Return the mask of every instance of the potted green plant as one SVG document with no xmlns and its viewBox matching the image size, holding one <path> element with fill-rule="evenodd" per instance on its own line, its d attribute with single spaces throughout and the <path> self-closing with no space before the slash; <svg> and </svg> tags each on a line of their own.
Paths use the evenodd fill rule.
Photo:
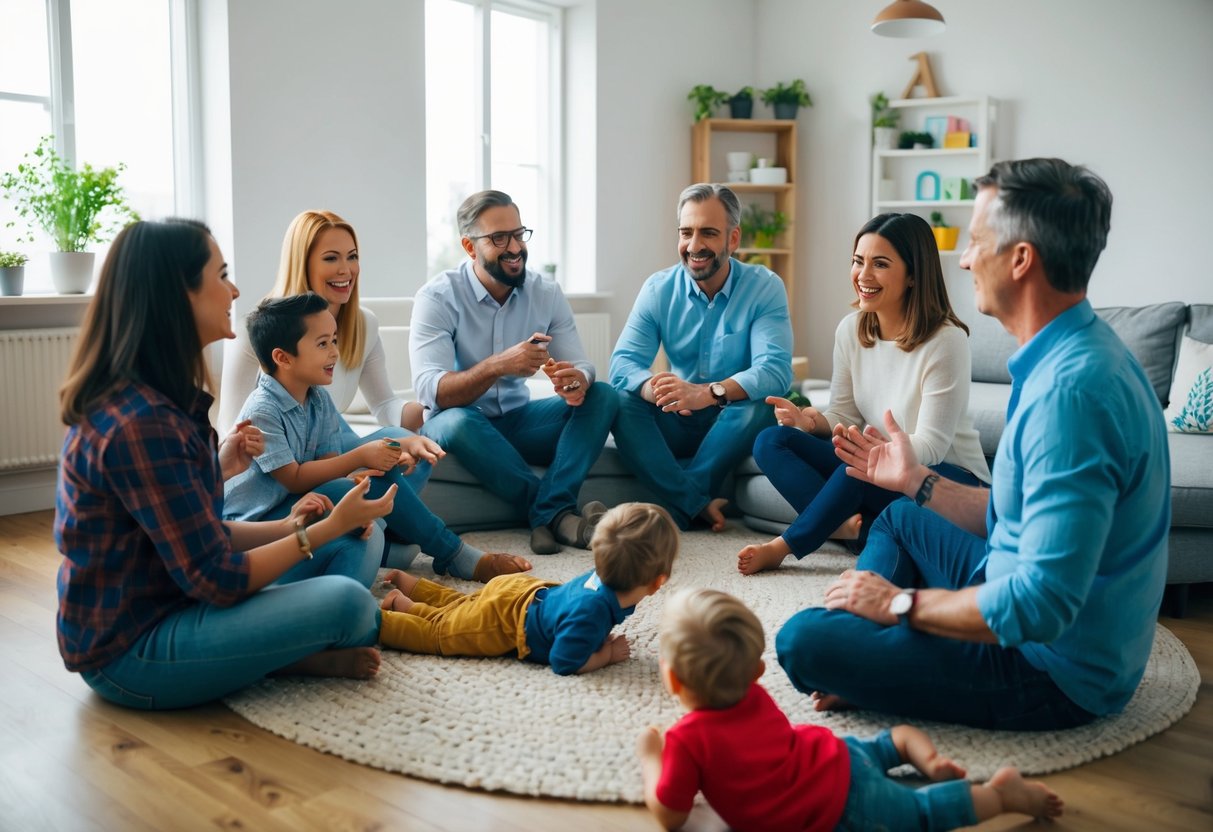
<svg viewBox="0 0 1213 832">
<path fill-rule="evenodd" d="M 24 268 L 28 259 L 26 255 L 18 252 L 0 250 L 0 295 L 7 296 L 19 296 L 23 294 Z"/>
<path fill-rule="evenodd" d="M 701 84 L 694 87 L 688 94 L 687 99 L 696 103 L 694 118 L 695 122 L 711 117 L 717 108 L 731 99 L 728 93 L 717 90 L 710 85 Z"/>
<path fill-rule="evenodd" d="M 728 99 L 731 117 L 735 119 L 747 119 L 752 118 L 754 89 L 750 86 L 745 86 L 740 90 Z"/>
<path fill-rule="evenodd" d="M 933 147 L 934 139 L 930 133 L 922 132 L 907 131 L 901 133 L 899 138 L 898 145 L 899 149 L 929 149 Z"/>
<path fill-rule="evenodd" d="M 883 92 L 877 92 L 870 100 L 872 114 L 873 144 L 878 149 L 893 149 L 897 142 L 897 128 L 899 120 L 899 114 L 889 107 L 889 101 Z"/>
<path fill-rule="evenodd" d="M 741 221 L 742 247 L 773 248 L 775 244 L 775 238 L 786 230 L 788 226 L 786 215 L 780 211 L 770 211 L 752 203 L 743 211 Z"/>
<path fill-rule="evenodd" d="M 17 213 L 29 224 L 39 227 L 54 240 L 57 251 L 51 254 L 51 271 L 56 290 L 62 294 L 76 294 L 86 292 L 92 280 L 94 253 L 84 251 L 88 244 L 106 242 L 127 223 L 138 220 L 138 214 L 127 204 L 125 192 L 116 179 L 126 165 L 96 169 L 86 163 L 76 170 L 54 151 L 52 136 L 44 136 L 34 151 L 27 153 L 17 169 L 0 177 L 0 188 L 15 204 Z M 33 242 L 32 232 L 23 239 Z"/>
<path fill-rule="evenodd" d="M 930 215 L 933 233 L 939 250 L 944 251 L 950 251 L 955 249 L 958 241 L 959 228 L 948 225 L 940 211 L 933 211 Z"/>
<path fill-rule="evenodd" d="M 775 86 L 762 91 L 762 98 L 763 102 L 773 106 L 776 119 L 795 119 L 799 108 L 812 106 L 812 102 L 803 80 L 797 79 L 787 85 L 779 81 Z"/>
</svg>

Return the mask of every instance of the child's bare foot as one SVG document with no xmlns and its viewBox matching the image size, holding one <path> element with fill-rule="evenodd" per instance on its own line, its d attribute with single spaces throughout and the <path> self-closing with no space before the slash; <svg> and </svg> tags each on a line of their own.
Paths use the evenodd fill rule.
<svg viewBox="0 0 1213 832">
<path fill-rule="evenodd" d="M 486 583 L 493 578 L 502 575 L 522 573 L 528 571 L 532 568 L 532 564 L 524 558 L 506 553 L 487 553 L 480 558 L 475 567 L 472 578 L 476 581 Z"/>
<path fill-rule="evenodd" d="M 278 671 L 275 675 L 303 675 L 365 679 L 373 677 L 379 670 L 381 657 L 378 649 L 371 647 L 360 647 L 328 650 L 313 654 Z"/>
<path fill-rule="evenodd" d="M 782 537 L 778 537 L 764 544 L 746 546 L 739 552 L 737 568 L 740 573 L 746 575 L 751 575 L 761 571 L 778 568 L 790 552 L 789 547 Z"/>
<path fill-rule="evenodd" d="M 950 759 L 937 753 L 932 759 L 919 768 L 923 775 L 934 782 L 962 779 L 967 775 L 966 770 Z"/>
<path fill-rule="evenodd" d="M 720 532 L 724 530 L 726 526 L 726 521 L 723 512 L 723 508 L 728 504 L 728 500 L 721 498 L 717 498 L 710 501 L 701 511 L 699 517 L 703 520 L 708 523 L 713 532 Z"/>
<path fill-rule="evenodd" d="M 1060 797 L 1042 783 L 1035 781 L 1025 781 L 1014 767 L 1006 767 L 997 771 L 985 785 L 995 790 L 1001 798 L 1003 812 L 1015 812 L 1039 818 L 1046 817 L 1050 818 L 1061 816 L 1064 804 Z"/>
<path fill-rule="evenodd" d="M 410 612 L 413 602 L 411 599 L 398 589 L 392 589 L 385 597 L 381 603 L 381 609 L 404 613 Z"/>
<path fill-rule="evenodd" d="M 842 523 L 830 536 L 832 539 L 841 540 L 857 540 L 860 536 L 862 524 L 862 515 L 857 513 Z"/>
<path fill-rule="evenodd" d="M 815 710 L 820 712 L 829 711 L 851 710 L 855 707 L 837 695 L 814 691 L 810 694 L 810 698 Z"/>
<path fill-rule="evenodd" d="M 387 575 L 384 580 L 385 584 L 390 584 L 403 593 L 406 597 L 410 597 L 413 590 L 419 581 L 417 577 L 399 569 L 392 569 Z"/>
</svg>

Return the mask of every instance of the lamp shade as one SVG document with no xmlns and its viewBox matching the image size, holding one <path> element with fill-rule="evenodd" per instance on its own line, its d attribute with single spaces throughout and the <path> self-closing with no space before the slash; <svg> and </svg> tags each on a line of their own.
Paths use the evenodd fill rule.
<svg viewBox="0 0 1213 832">
<path fill-rule="evenodd" d="M 941 13 L 929 4 L 918 0 L 895 0 L 891 4 L 878 13 L 871 26 L 871 30 L 878 35 L 903 38 L 928 36 L 944 32 L 945 22 Z"/>
</svg>

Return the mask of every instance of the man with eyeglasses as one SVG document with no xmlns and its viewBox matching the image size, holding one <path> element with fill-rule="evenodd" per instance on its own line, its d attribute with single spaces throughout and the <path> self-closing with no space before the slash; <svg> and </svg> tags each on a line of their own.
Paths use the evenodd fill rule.
<svg viewBox="0 0 1213 832">
<path fill-rule="evenodd" d="M 612 355 L 609 378 L 619 394 L 620 407 L 614 433 L 619 452 L 632 471 L 654 491 L 682 529 L 701 519 L 716 532 L 724 529 L 724 498 L 720 496 L 724 479 L 749 455 L 758 432 L 775 422 L 765 397 L 786 394 L 792 380 L 791 361 L 792 336 L 786 291 L 779 277 L 762 266 L 742 263 L 731 256 L 740 243 L 740 204 L 734 192 L 723 185 L 697 184 L 683 190 L 677 206 L 680 263 L 647 278 Z M 653 374 L 651 364 L 663 346 L 671 370 Z M 678 459 L 691 457 L 685 466 Z"/>
<path fill-rule="evenodd" d="M 558 283 L 526 269 L 527 243 L 533 231 L 522 224 L 519 210 L 507 193 L 488 189 L 469 196 L 458 209 L 457 222 L 467 261 L 431 279 L 415 296 L 410 335 L 410 357 L 418 399 L 424 407 L 426 420 L 421 431 L 455 456 L 485 487 L 527 516 L 531 530 L 531 549 L 539 555 L 560 552 L 562 544 L 588 549 L 595 525 L 606 509 L 602 502 L 589 502 L 578 512 L 577 496 L 585 476 L 599 456 L 617 412 L 617 396 L 607 384 L 595 381 L 595 369 L 581 345 L 570 307 Z M 556 396 L 532 401 L 525 381 L 542 368 L 551 380 Z M 549 466 L 541 479 L 529 465 Z"/>
</svg>

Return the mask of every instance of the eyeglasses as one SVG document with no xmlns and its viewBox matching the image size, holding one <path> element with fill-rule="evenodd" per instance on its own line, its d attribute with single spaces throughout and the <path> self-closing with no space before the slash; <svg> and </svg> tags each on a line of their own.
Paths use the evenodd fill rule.
<svg viewBox="0 0 1213 832">
<path fill-rule="evenodd" d="M 533 229 L 523 227 L 512 231 L 501 231 L 490 234 L 475 236 L 468 238 L 474 241 L 481 239 L 489 239 L 494 246 L 498 248 L 505 248 L 508 244 L 511 238 L 521 243 L 528 242 L 533 233 Z"/>
</svg>

